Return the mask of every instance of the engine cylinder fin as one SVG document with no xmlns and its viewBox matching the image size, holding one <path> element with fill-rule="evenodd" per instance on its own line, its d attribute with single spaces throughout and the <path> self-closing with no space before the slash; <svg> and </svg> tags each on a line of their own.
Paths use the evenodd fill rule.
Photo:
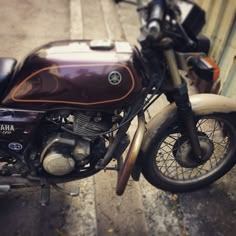
<svg viewBox="0 0 236 236">
<path fill-rule="evenodd" d="M 74 120 L 73 131 L 77 134 L 81 136 L 95 136 L 110 129 L 111 125 L 111 122 L 109 122 L 103 121 L 101 116 L 97 116 L 97 113 L 92 113 L 88 114 L 80 112 L 79 112 L 74 115 Z M 97 117 L 98 121 L 94 121 Z"/>
</svg>

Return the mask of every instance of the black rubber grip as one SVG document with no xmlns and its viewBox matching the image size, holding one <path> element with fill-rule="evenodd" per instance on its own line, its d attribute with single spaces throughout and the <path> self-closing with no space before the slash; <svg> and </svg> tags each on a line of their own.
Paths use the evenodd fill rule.
<svg viewBox="0 0 236 236">
<path fill-rule="evenodd" d="M 165 8 L 165 0 L 153 0 L 151 5 L 152 5 L 151 11 L 150 13 L 149 22 L 156 21 L 162 21 L 164 16 Z"/>
</svg>

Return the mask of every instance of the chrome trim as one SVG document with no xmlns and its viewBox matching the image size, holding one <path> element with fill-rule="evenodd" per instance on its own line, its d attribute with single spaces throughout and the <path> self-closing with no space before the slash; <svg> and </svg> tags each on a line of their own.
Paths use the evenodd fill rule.
<svg viewBox="0 0 236 236">
<path fill-rule="evenodd" d="M 56 143 L 60 143 L 68 145 L 73 146 L 76 144 L 75 140 L 71 139 L 67 139 L 63 138 L 58 135 L 59 136 L 53 137 L 55 138 L 50 139 L 49 143 L 46 145 L 42 152 L 40 156 L 40 161 L 42 164 L 45 155 L 49 148 L 53 146 Z"/>
</svg>

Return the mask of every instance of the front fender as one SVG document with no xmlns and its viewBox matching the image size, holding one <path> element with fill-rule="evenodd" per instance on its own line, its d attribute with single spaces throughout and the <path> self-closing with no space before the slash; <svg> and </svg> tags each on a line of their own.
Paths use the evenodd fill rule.
<svg viewBox="0 0 236 236">
<path fill-rule="evenodd" d="M 191 96 L 190 95 L 190 100 L 192 107 L 192 109 L 195 115 L 205 115 L 215 113 L 223 113 L 227 114 L 236 112 L 236 101 L 227 97 L 221 96 L 222 95 L 208 94 L 199 94 Z M 171 104 L 167 105 L 161 112 L 154 116 L 147 126 L 147 131 L 145 135 L 143 145 L 145 145 L 146 139 L 156 133 L 162 125 L 168 118 L 173 117 L 177 115 L 177 108 L 174 102 Z"/>
<path fill-rule="evenodd" d="M 223 113 L 227 113 L 236 112 L 236 101 L 230 98 L 219 95 L 211 94 L 198 94 L 196 95 L 190 96 L 190 100 L 192 105 L 192 108 L 195 114 L 199 114 L 204 115 L 213 113 L 218 112 Z"/>
<path fill-rule="evenodd" d="M 236 101 L 227 97 L 222 96 L 213 94 L 198 94 L 196 95 L 190 96 L 190 100 L 192 107 L 192 109 L 195 115 L 205 115 L 215 113 L 236 114 Z M 160 129 L 167 119 L 174 118 L 177 114 L 177 108 L 174 102 L 168 105 L 156 115 L 155 115 L 147 125 L 147 130 L 144 136 L 141 149 L 139 156 L 136 167 L 134 170 L 133 177 L 137 181 L 139 177 L 139 172 L 141 169 L 141 164 L 143 159 L 147 154 L 147 153 L 152 141 Z"/>
</svg>

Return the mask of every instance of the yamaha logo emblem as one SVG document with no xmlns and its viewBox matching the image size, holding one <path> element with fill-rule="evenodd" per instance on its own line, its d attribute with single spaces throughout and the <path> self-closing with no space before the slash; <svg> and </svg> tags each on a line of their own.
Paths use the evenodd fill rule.
<svg viewBox="0 0 236 236">
<path fill-rule="evenodd" d="M 19 143 L 12 142 L 14 143 L 9 143 L 8 148 L 12 150 L 17 151 L 22 150 L 23 146 Z"/>
<path fill-rule="evenodd" d="M 108 79 L 109 83 L 113 85 L 117 85 L 121 83 L 122 79 L 122 78 L 121 74 L 117 71 L 113 71 L 109 74 Z"/>
</svg>

